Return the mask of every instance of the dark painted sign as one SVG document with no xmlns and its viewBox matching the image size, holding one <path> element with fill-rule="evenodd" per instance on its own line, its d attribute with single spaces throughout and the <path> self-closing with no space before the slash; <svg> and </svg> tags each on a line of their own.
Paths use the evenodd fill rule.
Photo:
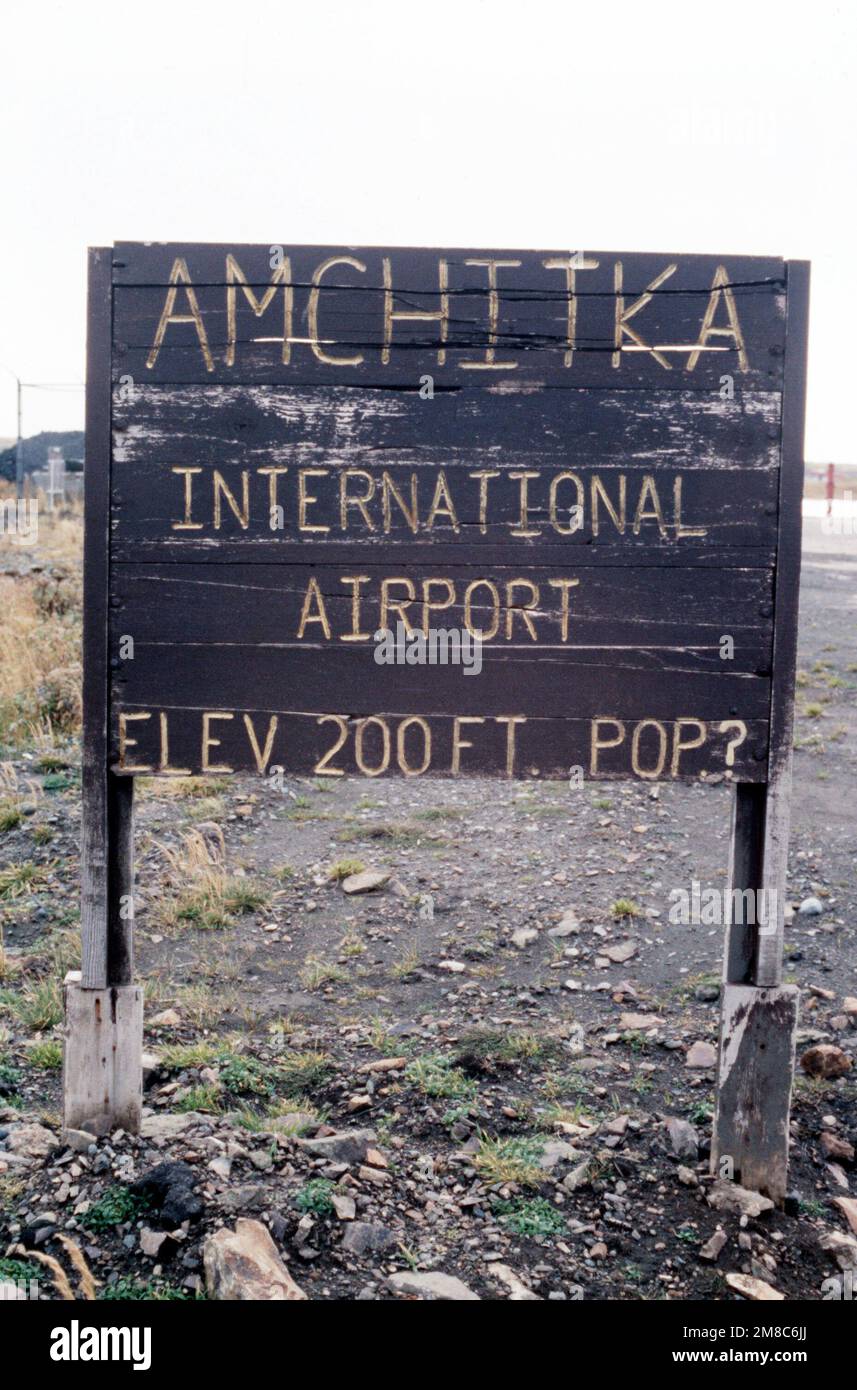
<svg viewBox="0 0 857 1390">
<path fill-rule="evenodd" d="M 776 259 L 611 253 L 131 244 L 112 251 L 109 458 L 87 458 L 87 495 L 101 494 L 110 540 L 99 561 L 109 597 L 104 722 L 108 763 L 119 774 L 282 770 L 317 775 L 462 775 L 768 779 L 775 627 L 795 616 L 776 612 L 774 589 L 783 519 L 783 472 L 782 419 L 789 265 Z"/>
</svg>

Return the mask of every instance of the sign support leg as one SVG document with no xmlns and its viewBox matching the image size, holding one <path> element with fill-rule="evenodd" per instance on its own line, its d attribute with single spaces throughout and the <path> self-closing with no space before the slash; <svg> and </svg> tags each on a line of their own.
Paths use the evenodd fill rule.
<svg viewBox="0 0 857 1390">
<path fill-rule="evenodd" d="M 143 989 L 133 983 L 133 779 L 106 774 L 107 819 L 106 890 L 99 903 L 100 957 L 106 957 L 106 985 L 93 987 L 82 972 L 70 972 L 65 981 L 64 1127 L 82 1129 L 98 1134 L 120 1128 L 132 1133 L 140 1131 L 142 1098 Z M 90 868 L 85 866 L 84 883 Z"/>
<path fill-rule="evenodd" d="M 110 771 L 109 720 L 109 561 L 112 392 L 111 371 L 112 306 L 112 252 L 104 248 L 89 252 L 84 563 L 84 693 L 81 894 L 82 970 L 70 973 L 65 982 L 64 1126 L 102 1134 L 116 1128 L 138 1133 L 141 1123 L 143 990 L 133 984 L 133 778 L 118 778 Z"/>
<path fill-rule="evenodd" d="M 754 889 L 754 917 L 745 912 L 736 922 L 736 904 L 731 892 L 725 950 L 716 1113 L 711 1157 L 712 1171 L 781 1202 L 787 1191 L 790 1099 L 793 1079 L 798 990 L 782 984 L 783 930 L 786 897 L 801 548 L 805 382 L 809 297 L 809 265 L 803 261 L 786 263 L 787 306 L 778 507 L 777 552 L 773 594 L 774 621 L 769 738 L 766 781 L 760 785 L 736 784 L 729 883 L 730 890 Z"/>
<path fill-rule="evenodd" d="M 798 993 L 794 986 L 782 986 L 782 932 L 786 866 L 770 853 L 772 822 L 776 821 L 777 788 L 744 783 L 735 786 L 728 894 L 729 916 L 725 943 L 715 1124 L 711 1160 L 712 1172 L 782 1202 L 787 1190 L 789 1123 Z"/>
</svg>

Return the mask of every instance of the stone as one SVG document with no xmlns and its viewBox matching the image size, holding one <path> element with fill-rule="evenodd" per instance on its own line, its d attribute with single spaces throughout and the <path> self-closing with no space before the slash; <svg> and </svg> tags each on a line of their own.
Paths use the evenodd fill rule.
<svg viewBox="0 0 857 1390">
<path fill-rule="evenodd" d="M 828 1173 L 835 1184 L 846 1191 L 849 1191 L 849 1182 L 847 1176 L 839 1164 L 829 1163 L 825 1165 Z"/>
<path fill-rule="evenodd" d="M 193 1190 L 196 1185 L 196 1175 L 188 1163 L 158 1163 L 157 1168 L 152 1168 L 131 1185 L 132 1193 L 144 1200 L 151 1215 L 156 1215 L 167 1230 L 173 1230 L 186 1221 L 199 1220 L 204 1208 L 203 1201 Z"/>
<path fill-rule="evenodd" d="M 511 939 L 512 943 L 517 949 L 522 950 L 527 946 L 538 940 L 538 931 L 531 928 L 518 928 L 512 935 Z"/>
<path fill-rule="evenodd" d="M 728 1273 L 725 1277 L 727 1285 L 746 1298 L 753 1301 L 783 1301 L 785 1296 L 764 1280 L 748 1275 L 737 1273 Z"/>
<path fill-rule="evenodd" d="M 548 1140 L 544 1145 L 539 1161 L 539 1167 L 544 1170 L 550 1171 L 561 1163 L 567 1163 L 579 1161 L 584 1157 L 583 1153 L 564 1141 L 560 1140 Z"/>
<path fill-rule="evenodd" d="M 331 1196 L 331 1201 L 337 1218 L 342 1221 L 353 1221 L 356 1215 L 356 1203 L 354 1198 L 346 1194 L 334 1192 Z"/>
<path fill-rule="evenodd" d="M 358 1169 L 357 1177 L 364 1181 L 377 1186 L 383 1186 L 390 1183 L 391 1178 L 388 1173 L 371 1166 L 361 1165 Z"/>
<path fill-rule="evenodd" d="M 175 1244 L 171 1235 L 165 1231 L 155 1231 L 145 1227 L 141 1230 L 139 1240 L 140 1248 L 144 1255 L 154 1260 L 162 1254 L 165 1246 L 174 1246 Z"/>
<path fill-rule="evenodd" d="M 509 1292 L 509 1301 L 542 1301 L 539 1296 L 535 1293 L 522 1282 L 510 1267 L 504 1264 L 492 1262 L 489 1269 L 490 1277 L 501 1283 Z"/>
<path fill-rule="evenodd" d="M 570 1173 L 563 1179 L 562 1186 L 567 1192 L 573 1192 L 586 1185 L 590 1179 L 591 1158 L 587 1157 L 574 1167 Z"/>
<path fill-rule="evenodd" d="M 619 1027 L 624 1030 L 633 1031 L 644 1031 L 663 1026 L 663 1021 L 654 1015 L 631 1012 L 622 1012 L 619 1019 Z"/>
<path fill-rule="evenodd" d="M 72 1151 L 79 1154 L 88 1152 L 90 1145 L 97 1143 L 97 1136 L 88 1131 L 75 1129 L 64 1129 L 62 1135 L 63 1141 Z"/>
<path fill-rule="evenodd" d="M 857 1018 L 857 997 L 847 996 L 842 1000 L 842 1007 L 845 1014 L 853 1020 Z"/>
<path fill-rule="evenodd" d="M 141 1060 L 143 1083 L 144 1087 L 150 1084 L 160 1070 L 160 1059 L 157 1054 L 144 1051 L 141 1055 Z"/>
<path fill-rule="evenodd" d="M 326 1136 L 297 1140 L 298 1146 L 315 1157 L 326 1159 L 329 1162 L 346 1164 L 350 1166 L 364 1162 L 369 1147 L 375 1142 L 376 1136 L 374 1131 L 366 1129 L 345 1131 Z"/>
<path fill-rule="evenodd" d="M 855 1156 L 855 1150 L 853 1145 L 829 1132 L 828 1130 L 823 1130 L 820 1137 L 820 1146 L 825 1156 L 836 1160 L 853 1161 Z"/>
<path fill-rule="evenodd" d="M 800 1065 L 806 1074 L 823 1079 L 833 1079 L 845 1075 L 852 1067 L 851 1058 L 840 1048 L 832 1044 L 818 1044 L 808 1049 L 800 1058 Z"/>
<path fill-rule="evenodd" d="M 181 1023 L 181 1018 L 178 1012 L 173 1009 L 166 1009 L 152 1016 L 148 1021 L 149 1025 L 153 1027 L 178 1027 Z"/>
<path fill-rule="evenodd" d="M 222 1301 L 305 1301 L 307 1296 L 294 1280 L 280 1258 L 269 1232 L 259 1221 L 239 1217 L 234 1231 L 224 1227 L 206 1239 L 203 1251 L 206 1285 L 208 1298 Z"/>
<path fill-rule="evenodd" d="M 467 969 L 464 963 L 451 959 L 441 959 L 438 963 L 438 969 L 451 973 L 462 973 Z"/>
<path fill-rule="evenodd" d="M 355 1255 L 380 1252 L 393 1248 L 397 1242 L 397 1237 L 390 1228 L 379 1223 L 373 1223 L 353 1220 L 347 1225 L 341 1241 L 341 1248 Z"/>
<path fill-rule="evenodd" d="M 263 1184 L 244 1183 L 229 1189 L 219 1196 L 218 1201 L 223 1210 L 228 1213 L 237 1215 L 242 1212 L 253 1211 L 263 1211 L 268 1204 L 270 1194 Z"/>
<path fill-rule="evenodd" d="M 637 946 L 635 942 L 631 941 L 627 941 L 615 945 L 604 947 L 601 953 L 614 963 L 624 963 L 634 957 L 637 952 Z"/>
<path fill-rule="evenodd" d="M 819 1241 L 820 1248 L 826 1253 L 831 1254 L 842 1271 L 857 1268 L 857 1239 L 843 1233 L 832 1231 L 822 1235 Z"/>
<path fill-rule="evenodd" d="M 363 1064 L 357 1070 L 362 1073 L 373 1073 L 403 1070 L 407 1064 L 407 1057 L 397 1057 L 383 1058 Z"/>
<path fill-rule="evenodd" d="M 669 1135 L 673 1153 L 678 1157 L 696 1160 L 698 1156 L 698 1133 L 695 1127 L 689 1122 L 677 1117 L 667 1116 L 664 1123 Z"/>
<path fill-rule="evenodd" d="M 387 1283 L 392 1292 L 415 1296 L 419 1298 L 446 1301 L 480 1301 L 479 1296 L 471 1290 L 458 1278 L 438 1271 L 422 1272 L 403 1271 L 388 1276 Z"/>
<path fill-rule="evenodd" d="M 143 1175 L 131 1185 L 131 1191 L 147 1202 L 149 1215 L 156 1215 L 165 1229 L 173 1230 L 186 1221 L 193 1222 L 203 1216 L 204 1202 L 194 1191 L 197 1179 L 194 1171 L 188 1164 L 181 1162 L 167 1162 L 158 1165 Z"/>
<path fill-rule="evenodd" d="M 566 911 L 558 924 L 547 932 L 548 937 L 555 939 L 562 939 L 572 935 L 580 934 L 580 923 L 574 911 L 570 909 Z"/>
<path fill-rule="evenodd" d="M 390 872 L 374 870 L 365 870 L 348 876 L 342 880 L 342 890 L 349 895 L 354 895 L 377 891 L 387 883 L 391 876 Z"/>
<path fill-rule="evenodd" d="M 819 898 L 815 896 L 809 896 L 801 902 L 798 911 L 800 915 L 809 916 L 814 916 L 822 914 L 824 910 L 823 904 Z"/>
<path fill-rule="evenodd" d="M 857 1199 L 838 1196 L 833 1199 L 833 1205 L 837 1207 L 843 1214 L 848 1224 L 853 1235 L 857 1236 Z"/>
<path fill-rule="evenodd" d="M 42 1161 L 55 1149 L 60 1145 L 57 1135 L 42 1125 L 35 1123 L 25 1123 L 11 1126 L 6 1142 L 8 1152 L 29 1160 Z"/>
<path fill-rule="evenodd" d="M 716 1180 L 708 1196 L 708 1204 L 716 1210 L 731 1212 L 753 1218 L 758 1217 L 763 1213 L 774 1209 L 775 1202 L 759 1193 L 748 1190 L 736 1183 L 721 1178 Z"/>
<path fill-rule="evenodd" d="M 679 1165 L 676 1171 L 676 1175 L 680 1183 L 686 1186 L 696 1186 L 698 1183 L 697 1175 L 693 1170 L 683 1165 Z"/>
<path fill-rule="evenodd" d="M 717 1050 L 713 1044 L 705 1041 L 696 1041 L 690 1047 L 686 1055 L 685 1064 L 688 1069 L 708 1069 L 717 1065 Z"/>
<path fill-rule="evenodd" d="M 153 1140 L 173 1138 L 197 1124 L 211 1122 L 211 1117 L 199 1112 L 188 1111 L 183 1113 L 167 1113 L 144 1116 L 142 1120 L 141 1131 L 142 1137 Z"/>
<path fill-rule="evenodd" d="M 699 1250 L 699 1257 L 704 1260 L 710 1262 L 716 1262 L 719 1256 L 727 1242 L 727 1236 L 723 1229 L 718 1227 L 710 1238 Z"/>
</svg>

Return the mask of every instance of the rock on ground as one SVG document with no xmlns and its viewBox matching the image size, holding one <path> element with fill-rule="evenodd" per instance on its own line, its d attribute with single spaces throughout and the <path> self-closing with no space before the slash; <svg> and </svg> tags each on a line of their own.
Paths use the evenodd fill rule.
<svg viewBox="0 0 857 1390">
<path fill-rule="evenodd" d="M 390 1275 L 386 1281 L 392 1292 L 412 1295 L 420 1298 L 447 1301 L 480 1301 L 478 1295 L 471 1290 L 458 1278 L 436 1271 L 421 1273 L 407 1271 Z"/>
<path fill-rule="evenodd" d="M 729 1273 L 725 1276 L 727 1285 L 735 1290 L 745 1298 L 755 1301 L 783 1301 L 786 1296 L 761 1279 L 747 1275 L 736 1273 Z"/>
<path fill-rule="evenodd" d="M 714 1183 L 708 1198 L 709 1205 L 717 1210 L 733 1212 L 750 1217 L 756 1217 L 774 1208 L 773 1200 L 725 1179 L 719 1179 Z"/>
<path fill-rule="evenodd" d="M 206 1239 L 203 1254 L 208 1298 L 225 1301 L 304 1301 L 308 1297 L 295 1282 L 280 1258 L 269 1232 L 259 1221 L 239 1217 L 234 1232 L 224 1227 Z"/>
<path fill-rule="evenodd" d="M 851 1058 L 840 1048 L 831 1044 L 819 1044 L 810 1048 L 801 1056 L 800 1065 L 806 1074 L 825 1079 L 833 1079 L 844 1075 L 851 1069 L 852 1063 Z"/>
</svg>

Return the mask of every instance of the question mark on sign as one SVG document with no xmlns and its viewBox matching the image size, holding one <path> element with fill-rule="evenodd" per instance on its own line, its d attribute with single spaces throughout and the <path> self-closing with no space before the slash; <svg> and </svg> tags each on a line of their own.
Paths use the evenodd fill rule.
<svg viewBox="0 0 857 1390">
<path fill-rule="evenodd" d="M 727 745 L 725 757 L 726 767 L 730 768 L 734 766 L 736 749 L 744 742 L 747 736 L 747 725 L 742 721 L 734 720 L 720 722 L 719 732 L 724 733 L 731 729 L 738 730 L 737 735 L 730 739 Z"/>
</svg>

